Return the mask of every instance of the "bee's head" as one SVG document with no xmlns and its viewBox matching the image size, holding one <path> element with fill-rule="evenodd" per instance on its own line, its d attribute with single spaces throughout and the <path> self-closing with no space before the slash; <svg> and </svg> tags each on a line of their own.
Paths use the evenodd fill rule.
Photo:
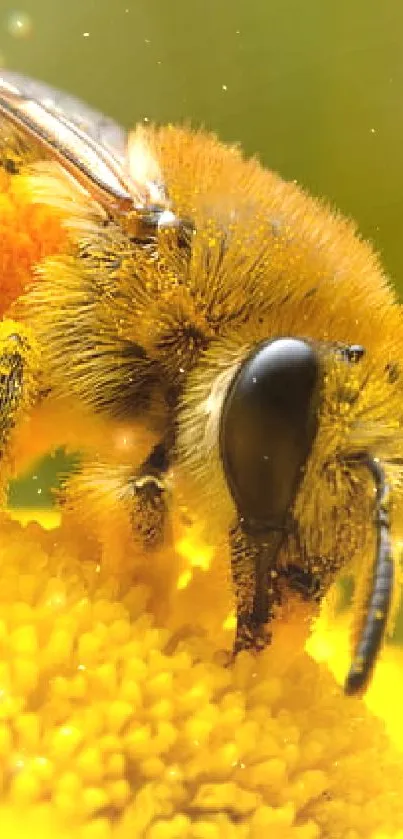
<svg viewBox="0 0 403 839">
<path fill-rule="evenodd" d="M 259 343 L 243 362 L 229 386 L 221 414 L 220 441 L 221 456 L 227 481 L 244 530 L 257 535 L 273 529 L 282 529 L 293 503 L 316 435 L 322 378 L 318 353 L 313 345 L 302 339 L 284 337 Z"/>
<path fill-rule="evenodd" d="M 252 605 L 247 619 L 238 610 L 238 645 L 246 643 L 255 630 L 270 618 L 268 572 L 283 544 L 289 522 L 318 430 L 324 380 L 320 348 L 303 339 L 284 337 L 257 344 L 238 369 L 228 387 L 222 409 L 219 441 L 221 458 L 227 483 L 238 513 L 238 520 L 245 539 L 257 547 L 256 584 L 253 592 Z M 389 486 L 383 462 L 364 448 L 350 453 L 349 466 L 364 470 L 372 477 L 375 493 L 368 508 L 368 515 L 373 510 L 376 539 L 371 585 L 367 587 L 364 619 L 356 642 L 352 664 L 345 685 L 346 692 L 350 694 L 364 690 L 370 676 L 383 639 L 391 604 L 394 575 L 394 560 L 390 533 Z M 340 568 L 336 555 L 341 546 L 333 544 L 334 557 L 316 557 L 304 551 L 297 564 L 287 564 L 283 569 L 288 585 L 315 600 L 326 591 L 326 576 Z M 347 346 L 334 345 L 329 351 L 350 364 L 358 362 L 365 352 L 359 345 Z M 354 543 L 346 537 L 347 554 L 342 554 L 346 563 Z M 354 405 L 351 392 L 344 397 Z M 268 538 L 269 531 L 277 531 L 275 538 Z M 337 519 L 333 517 L 332 526 L 337 529 Z M 309 491 L 316 494 L 319 490 L 312 486 Z M 337 536 L 332 531 L 331 537 L 337 543 Z"/>
</svg>

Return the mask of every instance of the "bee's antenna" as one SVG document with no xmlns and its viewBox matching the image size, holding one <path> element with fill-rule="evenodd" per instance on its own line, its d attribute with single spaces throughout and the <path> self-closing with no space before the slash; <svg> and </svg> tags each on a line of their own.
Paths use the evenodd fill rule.
<svg viewBox="0 0 403 839">
<path fill-rule="evenodd" d="M 352 695 L 361 691 L 365 688 L 372 670 L 381 645 L 389 612 L 392 595 L 394 578 L 394 567 L 390 534 L 389 497 L 389 486 L 386 480 L 383 466 L 378 459 L 367 455 L 362 461 L 367 466 L 373 477 L 376 489 L 375 524 L 377 536 L 376 547 L 376 556 L 373 573 L 372 587 L 368 600 L 363 628 L 355 650 L 353 661 L 344 686 L 346 694 Z"/>
</svg>

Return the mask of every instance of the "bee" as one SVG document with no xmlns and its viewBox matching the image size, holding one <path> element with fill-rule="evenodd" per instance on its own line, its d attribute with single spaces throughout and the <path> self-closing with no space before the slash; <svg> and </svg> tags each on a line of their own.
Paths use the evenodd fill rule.
<svg viewBox="0 0 403 839">
<path fill-rule="evenodd" d="M 133 454 L 122 479 L 124 496 L 130 505 L 133 534 L 149 552 L 162 540 L 173 495 L 197 513 L 207 539 L 229 550 L 237 617 L 234 651 L 259 650 L 271 641 L 273 616 L 291 591 L 318 605 L 341 573 L 352 573 L 356 581 L 356 625 L 352 662 L 344 685 L 347 695 L 364 691 L 372 675 L 398 592 L 399 526 L 402 511 L 403 407 L 400 357 L 403 346 L 402 310 L 371 246 L 360 238 L 353 223 L 241 152 L 206 133 L 182 127 L 140 126 L 130 135 L 77 102 L 9 72 L 0 78 L 0 165 L 15 172 L 29 164 L 34 197 L 56 208 L 69 235 L 66 253 L 44 261 L 38 268 L 38 277 L 16 304 L 16 320 L 31 330 L 40 354 L 35 375 L 27 338 L 15 331 L 1 360 L 1 443 L 3 457 L 29 386 L 31 405 L 54 398 L 84 407 L 88 414 L 111 422 L 136 420 L 153 430 L 148 451 Z"/>
</svg>

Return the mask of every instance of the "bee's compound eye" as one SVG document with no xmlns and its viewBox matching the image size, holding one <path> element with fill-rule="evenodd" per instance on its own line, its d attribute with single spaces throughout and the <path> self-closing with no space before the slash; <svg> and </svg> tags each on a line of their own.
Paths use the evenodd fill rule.
<svg viewBox="0 0 403 839">
<path fill-rule="evenodd" d="M 220 431 L 220 449 L 227 482 L 245 529 L 256 532 L 284 526 L 286 516 L 294 500 L 300 479 L 316 433 L 320 389 L 319 360 L 314 348 L 304 340 L 293 338 L 280 338 L 259 344 L 242 364 L 230 385 L 223 407 Z"/>
</svg>

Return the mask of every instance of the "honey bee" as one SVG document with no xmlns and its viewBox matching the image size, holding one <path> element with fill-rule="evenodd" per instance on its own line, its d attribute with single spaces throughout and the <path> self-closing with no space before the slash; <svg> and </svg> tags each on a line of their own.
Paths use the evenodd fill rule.
<svg viewBox="0 0 403 839">
<path fill-rule="evenodd" d="M 15 305 L 21 332 L 14 327 L 1 361 L 1 443 L 3 456 L 30 386 L 30 405 L 56 398 L 84 406 L 91 416 L 113 421 L 134 418 L 153 429 L 153 441 L 142 459 L 136 452 L 124 479 L 124 495 L 131 505 L 133 534 L 150 551 L 162 538 L 173 494 L 197 512 L 207 538 L 229 547 L 237 616 L 234 650 L 258 650 L 271 641 L 271 619 L 290 591 L 318 604 L 340 573 L 353 573 L 356 580 L 356 639 L 344 690 L 349 694 L 362 692 L 370 680 L 397 595 L 398 543 L 402 504 L 403 406 L 400 357 L 403 346 L 402 310 L 371 246 L 360 238 L 353 224 L 298 188 L 210 134 L 181 127 L 138 127 L 128 138 L 116 125 L 75 102 L 8 72 L 0 80 L 0 165 L 13 173 L 30 166 L 34 198 L 52 205 L 61 217 L 70 240 L 66 252 L 39 265 L 38 278 Z M 35 375 L 25 326 L 29 327 L 39 349 Z"/>
</svg>

